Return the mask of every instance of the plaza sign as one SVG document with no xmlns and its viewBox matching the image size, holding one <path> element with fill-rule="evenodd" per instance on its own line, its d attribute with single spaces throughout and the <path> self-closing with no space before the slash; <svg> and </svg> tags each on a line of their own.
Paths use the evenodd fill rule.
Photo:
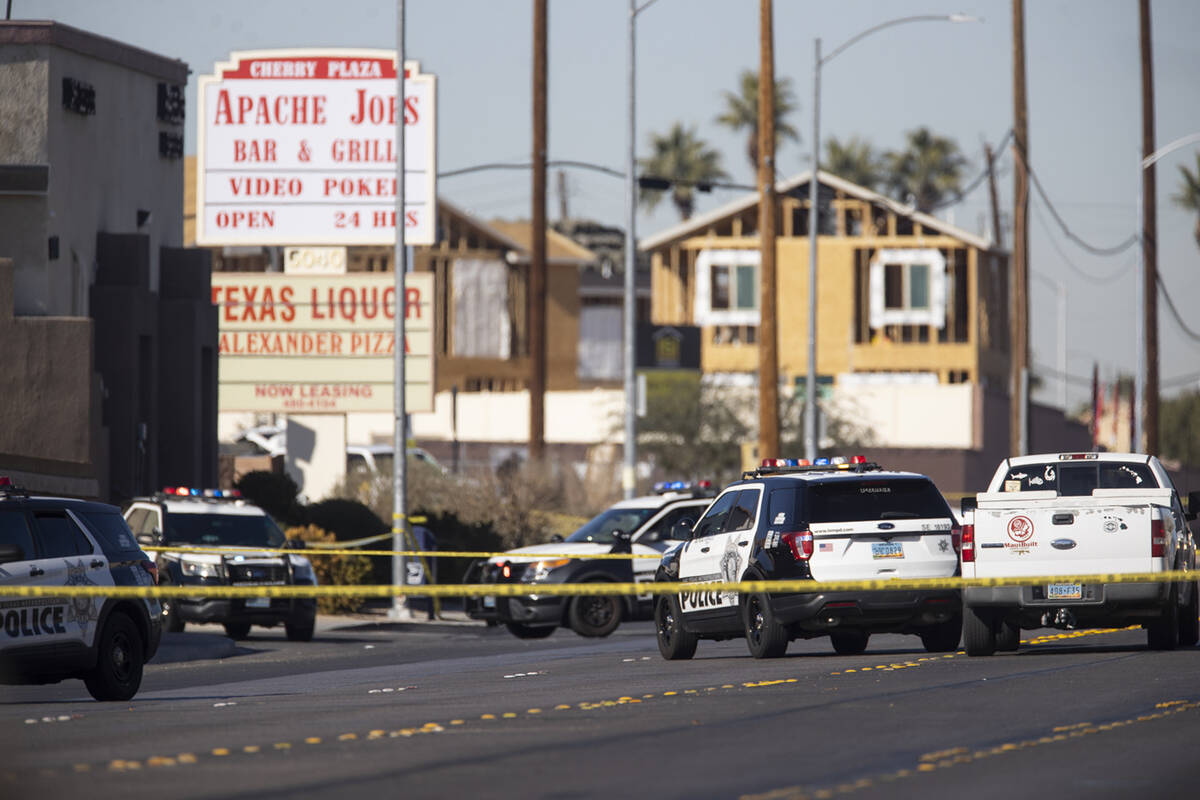
<svg viewBox="0 0 1200 800">
<path fill-rule="evenodd" d="M 350 273 L 342 275 L 213 272 L 211 297 L 218 310 L 219 342 L 218 411 L 304 413 L 384 412 L 393 410 L 395 287 L 391 273 Z M 433 273 L 411 273 L 405 276 L 405 404 L 409 413 L 433 411 Z"/>
<path fill-rule="evenodd" d="M 395 242 L 396 157 L 395 130 L 397 119 L 395 54 L 390 50 L 319 50 L 234 51 L 229 62 L 217 63 L 214 74 L 199 77 L 199 121 L 197 163 L 196 238 L 199 245 L 386 245 Z M 407 61 L 403 108 L 405 131 L 405 242 L 409 245 L 432 245 L 436 237 L 435 78 Z"/>
</svg>

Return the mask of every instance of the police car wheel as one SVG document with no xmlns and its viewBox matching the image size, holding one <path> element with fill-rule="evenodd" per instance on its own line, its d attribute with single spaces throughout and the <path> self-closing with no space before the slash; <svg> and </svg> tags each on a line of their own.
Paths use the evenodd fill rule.
<svg viewBox="0 0 1200 800">
<path fill-rule="evenodd" d="M 506 623 L 506 628 L 516 637 L 522 639 L 540 639 L 548 637 L 556 630 L 555 626 L 531 626 L 518 623 Z"/>
<path fill-rule="evenodd" d="M 832 646 L 839 655 L 859 655 L 866 651 L 869 640 L 869 633 L 857 629 L 833 630 L 830 635 Z"/>
<path fill-rule="evenodd" d="M 136 694 L 142 678 L 144 663 L 144 649 L 142 638 L 136 625 L 127 615 L 117 612 L 110 616 L 98 638 L 98 650 L 96 667 L 83 679 L 88 690 L 97 701 L 127 701 Z"/>
<path fill-rule="evenodd" d="M 949 620 L 920 629 L 920 637 L 925 650 L 931 653 L 944 653 L 956 650 L 961 639 L 962 625 L 962 618 L 957 615 Z"/>
<path fill-rule="evenodd" d="M 696 635 L 684 630 L 677 602 L 674 597 L 661 596 L 656 603 L 654 615 L 658 647 L 665 660 L 687 660 L 693 657 L 697 647 L 698 639 Z"/>
<path fill-rule="evenodd" d="M 776 620 L 770 608 L 769 601 L 765 595 L 750 594 L 744 597 L 744 624 L 746 641 L 751 655 L 755 658 L 777 658 L 784 655 L 788 647 L 789 639 L 786 628 Z"/>
<path fill-rule="evenodd" d="M 582 636 L 591 638 L 608 636 L 619 626 L 621 619 L 621 599 L 613 596 L 586 596 L 572 599 L 568 613 L 568 623 L 572 630 Z"/>
<path fill-rule="evenodd" d="M 307 642 L 312 640 L 315 628 L 315 618 L 311 617 L 285 621 L 285 632 L 288 640 Z"/>
<path fill-rule="evenodd" d="M 244 639 L 248 637 L 251 627 L 251 623 L 225 623 L 224 626 L 227 636 L 233 639 L 238 640 Z"/>
<path fill-rule="evenodd" d="M 162 615 L 165 631 L 172 633 L 179 633 L 183 631 L 185 627 L 185 622 L 179 615 L 175 605 L 175 600 L 171 598 L 164 598 L 161 603 L 162 607 Z"/>
</svg>

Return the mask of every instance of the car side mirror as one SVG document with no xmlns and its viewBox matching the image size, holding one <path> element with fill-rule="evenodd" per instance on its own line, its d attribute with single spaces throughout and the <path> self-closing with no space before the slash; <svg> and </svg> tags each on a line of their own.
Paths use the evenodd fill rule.
<svg viewBox="0 0 1200 800">
<path fill-rule="evenodd" d="M 960 502 L 960 509 L 963 514 L 976 512 L 977 508 L 977 498 L 972 496 L 967 497 L 963 497 Z"/>
<path fill-rule="evenodd" d="M 677 521 L 673 529 L 673 538 L 677 540 L 691 540 L 693 532 L 696 521 L 689 517 L 684 517 Z"/>
<path fill-rule="evenodd" d="M 621 530 L 615 530 L 613 533 L 614 543 L 610 552 L 617 553 L 625 553 L 632 552 L 631 544 L 632 532 Z"/>
<path fill-rule="evenodd" d="M 9 543 L 0 544 L 0 564 L 24 560 L 25 556 L 24 552 L 20 545 Z"/>
<path fill-rule="evenodd" d="M 551 536 L 549 541 L 552 543 L 556 543 L 563 542 L 565 538 L 560 534 L 556 533 Z"/>
<path fill-rule="evenodd" d="M 287 539 L 285 542 L 284 549 L 288 549 L 303 550 L 308 548 L 308 545 L 306 541 L 299 539 Z"/>
<path fill-rule="evenodd" d="M 1197 519 L 1200 514 L 1200 491 L 1193 491 L 1188 493 L 1188 504 L 1186 518 L 1189 521 Z"/>
</svg>

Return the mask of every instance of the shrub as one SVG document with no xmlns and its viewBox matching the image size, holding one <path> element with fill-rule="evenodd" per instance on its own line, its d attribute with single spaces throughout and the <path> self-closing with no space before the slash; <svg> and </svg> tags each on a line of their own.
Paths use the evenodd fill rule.
<svg viewBox="0 0 1200 800">
<path fill-rule="evenodd" d="M 310 558 L 319 585 L 334 586 L 362 585 L 371 573 L 370 559 L 364 556 L 350 555 L 320 555 L 320 550 L 314 549 L 304 554 Z M 363 597 L 346 595 L 319 597 L 317 603 L 320 613 L 332 613 L 353 612 L 363 603 Z M 284 532 L 288 539 L 296 539 L 308 542 L 333 543 L 337 538 L 314 524 L 301 527 L 291 527 Z"/>
</svg>

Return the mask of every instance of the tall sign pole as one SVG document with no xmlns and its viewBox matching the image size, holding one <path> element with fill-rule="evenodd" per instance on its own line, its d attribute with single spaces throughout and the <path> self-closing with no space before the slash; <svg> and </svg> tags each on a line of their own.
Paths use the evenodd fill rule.
<svg viewBox="0 0 1200 800">
<path fill-rule="evenodd" d="M 759 364 L 759 425 L 758 446 L 760 458 L 779 457 L 778 366 L 778 347 L 776 297 L 775 150 L 775 118 L 773 36 L 773 0 L 760 0 L 760 54 L 758 142 L 759 151 L 758 178 L 760 192 L 760 309 Z"/>
<path fill-rule="evenodd" d="M 395 205 L 394 272 L 395 301 L 394 316 L 394 398 L 393 502 L 392 547 L 395 551 L 407 551 L 406 534 L 408 527 L 407 488 L 407 447 L 405 381 L 405 322 L 406 312 L 405 275 L 407 268 L 405 227 L 405 0 L 397 0 L 397 41 L 395 117 L 396 189 Z M 406 583 L 407 565 L 404 555 L 393 556 L 393 586 L 403 587 Z M 411 609 L 407 606 L 405 595 L 395 595 L 389 616 L 394 619 L 411 619 Z"/>
<path fill-rule="evenodd" d="M 541 461 L 544 457 L 544 410 L 547 368 L 546 359 L 546 222 L 547 54 L 547 0 L 533 0 L 534 29 L 533 34 L 533 151 L 531 229 L 531 254 L 529 286 L 530 406 L 529 456 L 531 461 Z"/>
<path fill-rule="evenodd" d="M 637 0 L 629 0 L 627 83 L 627 99 L 626 206 L 623 342 L 623 371 L 625 400 L 622 484 L 623 496 L 628 500 L 636 494 L 636 376 L 635 372 L 636 290 L 636 191 L 635 168 L 636 134 L 635 116 L 636 106 L 636 30 Z"/>
<path fill-rule="evenodd" d="M 1028 150 L 1023 0 L 1013 0 L 1013 78 L 1015 167 L 1014 172 L 1014 223 L 1011 278 L 1012 288 L 1010 321 L 1012 330 L 1010 390 L 1011 396 L 1010 431 L 1010 456 L 1026 455 L 1029 445 L 1027 425 L 1028 395 L 1028 209 L 1029 205 Z"/>
</svg>

